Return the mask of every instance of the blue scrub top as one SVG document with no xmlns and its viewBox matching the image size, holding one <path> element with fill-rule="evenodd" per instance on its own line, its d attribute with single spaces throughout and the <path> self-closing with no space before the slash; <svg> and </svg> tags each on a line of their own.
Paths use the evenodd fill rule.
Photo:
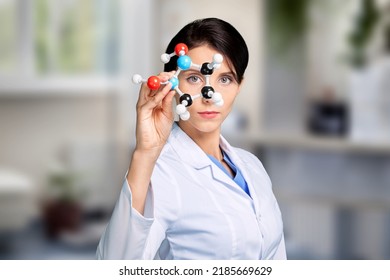
<svg viewBox="0 0 390 280">
<path fill-rule="evenodd" d="M 233 178 L 231 175 L 229 171 L 214 157 L 210 155 L 207 155 L 219 168 L 231 178 L 250 196 L 249 189 L 247 183 L 239 169 L 236 167 L 226 153 L 221 149 L 223 157 L 223 159 L 229 166 L 233 171 L 234 175 Z"/>
</svg>

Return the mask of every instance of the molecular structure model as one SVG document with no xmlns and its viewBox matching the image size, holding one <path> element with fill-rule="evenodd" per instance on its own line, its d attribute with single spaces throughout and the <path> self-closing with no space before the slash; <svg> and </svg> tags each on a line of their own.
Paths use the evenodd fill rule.
<svg viewBox="0 0 390 280">
<path fill-rule="evenodd" d="M 176 55 L 178 56 L 177 63 L 177 69 L 173 77 L 167 82 L 163 82 L 156 76 L 150 76 L 147 80 L 142 78 L 140 74 L 135 74 L 132 79 L 135 84 L 146 83 L 151 90 L 156 90 L 163 84 L 167 84 L 169 81 L 172 85 L 172 89 L 180 96 L 179 103 L 176 107 L 176 112 L 182 120 L 188 120 L 190 117 L 190 113 L 188 112 L 187 107 L 191 106 L 194 100 L 198 98 L 210 99 L 218 106 L 222 106 L 224 102 L 220 93 L 214 91 L 213 87 L 210 84 L 210 76 L 213 74 L 214 70 L 219 68 L 223 60 L 223 56 L 220 54 L 214 54 L 212 62 L 206 62 L 201 65 L 194 64 L 189 56 L 185 55 L 188 53 L 188 46 L 182 43 L 180 43 L 175 46 L 174 52 L 170 54 L 165 53 L 161 55 L 161 61 L 165 64 L 169 62 L 171 58 Z M 179 81 L 178 76 L 181 71 L 189 70 L 190 69 L 194 69 L 199 71 L 205 78 L 205 86 L 201 89 L 201 93 L 191 96 L 190 94 L 182 92 L 179 87 Z"/>
</svg>

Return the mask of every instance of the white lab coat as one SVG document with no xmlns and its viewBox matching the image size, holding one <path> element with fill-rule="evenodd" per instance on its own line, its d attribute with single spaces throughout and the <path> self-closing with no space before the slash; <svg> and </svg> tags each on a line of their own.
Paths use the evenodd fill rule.
<svg viewBox="0 0 390 280">
<path fill-rule="evenodd" d="M 100 240 L 97 251 L 97 259 L 270 259 L 286 259 L 281 213 L 272 191 L 271 182 L 261 162 L 253 155 L 246 151 L 233 147 L 221 136 L 221 146 L 233 162 L 241 171 L 248 184 L 251 197 L 246 194 L 240 187 L 209 159 L 207 155 L 175 124 L 170 136 L 158 160 L 153 172 L 143 216 L 131 206 L 131 192 L 126 179 L 110 221 Z"/>
</svg>

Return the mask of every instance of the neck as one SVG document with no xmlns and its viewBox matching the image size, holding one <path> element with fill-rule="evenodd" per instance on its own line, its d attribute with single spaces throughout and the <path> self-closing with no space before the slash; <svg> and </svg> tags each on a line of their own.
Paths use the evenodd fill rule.
<svg viewBox="0 0 390 280">
<path fill-rule="evenodd" d="M 203 132 L 185 129 L 187 128 L 184 126 L 179 125 L 184 132 L 207 154 L 212 156 L 221 161 L 223 157 L 220 148 L 220 129 L 214 130 L 216 131 L 207 132 Z"/>
</svg>

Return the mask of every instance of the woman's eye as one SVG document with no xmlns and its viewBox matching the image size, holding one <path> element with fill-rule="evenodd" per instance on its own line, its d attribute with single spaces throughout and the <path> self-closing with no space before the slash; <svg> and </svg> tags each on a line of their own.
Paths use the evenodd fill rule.
<svg viewBox="0 0 390 280">
<path fill-rule="evenodd" d="M 233 79 L 231 77 L 225 76 L 226 77 L 222 77 L 221 76 L 220 81 L 222 84 L 227 84 L 231 83 Z"/>
<path fill-rule="evenodd" d="M 196 84 L 201 82 L 201 81 L 200 77 L 196 76 L 189 76 L 187 79 L 187 81 L 193 84 Z"/>
</svg>

